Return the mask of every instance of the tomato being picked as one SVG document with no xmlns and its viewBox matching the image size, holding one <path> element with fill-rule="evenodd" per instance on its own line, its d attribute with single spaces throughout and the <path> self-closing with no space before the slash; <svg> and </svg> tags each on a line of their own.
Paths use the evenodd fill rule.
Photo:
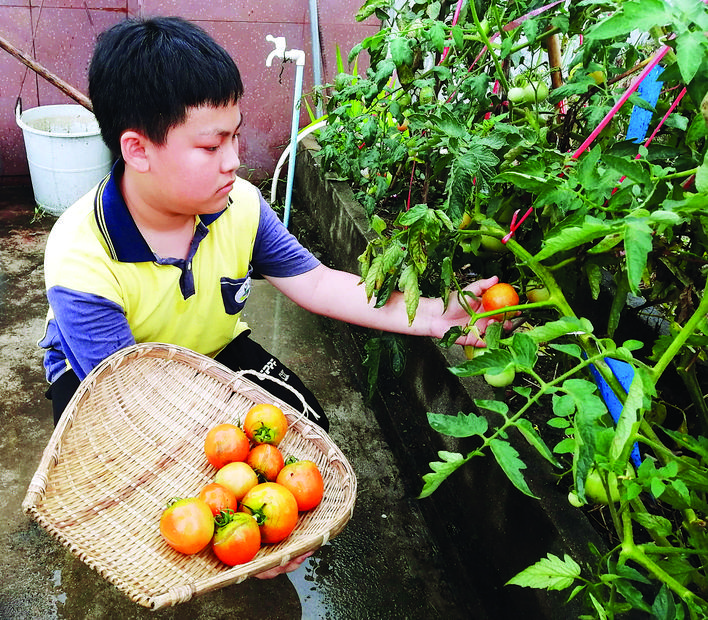
<svg viewBox="0 0 708 620">
<path fill-rule="evenodd" d="M 250 449 L 250 444 L 248 438 L 242 429 L 235 425 L 226 423 L 215 426 L 209 430 L 205 439 L 204 448 L 207 459 L 211 465 L 218 469 L 231 462 L 244 461 Z"/>
<path fill-rule="evenodd" d="M 485 312 L 504 308 L 510 306 L 518 305 L 519 301 L 519 297 L 517 292 L 510 284 L 504 283 L 497 283 L 485 291 L 482 296 L 482 305 Z M 510 318 L 514 313 L 500 313 L 489 318 L 500 321 Z"/>
<path fill-rule="evenodd" d="M 223 513 L 216 519 L 216 530 L 212 542 L 212 548 L 216 556 L 227 565 L 232 566 L 249 562 L 257 553 L 261 545 L 261 536 L 260 529 L 255 519 L 244 512 L 230 512 Z"/>
<path fill-rule="evenodd" d="M 159 528 L 163 539 L 173 548 L 179 552 L 190 555 L 198 552 L 205 548 L 211 540 L 214 533 L 214 520 L 211 509 L 204 501 L 195 497 L 190 498 L 178 499 L 171 503 L 162 514 Z"/>
<path fill-rule="evenodd" d="M 288 488 L 293 494 L 297 502 L 299 511 L 307 511 L 317 506 L 322 501 L 324 486 L 322 476 L 316 464 L 309 460 L 302 460 L 287 463 L 277 476 L 276 482 Z"/>
<path fill-rule="evenodd" d="M 249 453 L 245 462 L 251 466 L 258 476 L 259 480 L 264 481 L 274 482 L 284 465 L 284 458 L 281 452 L 276 446 L 267 443 L 256 445 Z"/>
<path fill-rule="evenodd" d="M 215 516 L 226 510 L 236 511 L 238 502 L 236 496 L 230 489 L 217 482 L 213 482 L 204 486 L 200 491 L 198 497 L 204 501 L 209 507 L 213 515 Z"/>
<path fill-rule="evenodd" d="M 250 440 L 257 444 L 266 443 L 277 446 L 286 434 L 288 427 L 288 422 L 282 410 L 273 404 L 261 403 L 250 408 L 245 417 L 243 425 L 243 429 Z"/>
<path fill-rule="evenodd" d="M 298 508 L 296 499 L 290 491 L 282 485 L 272 482 L 266 482 L 258 485 L 249 491 L 242 500 L 240 510 L 254 516 L 260 528 L 262 543 L 277 543 L 286 538 L 294 530 L 298 517 Z"/>
</svg>

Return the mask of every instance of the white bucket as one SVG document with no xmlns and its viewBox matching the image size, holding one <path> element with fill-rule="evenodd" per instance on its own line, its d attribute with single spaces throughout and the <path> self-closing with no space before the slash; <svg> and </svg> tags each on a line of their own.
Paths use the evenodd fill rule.
<svg viewBox="0 0 708 620">
<path fill-rule="evenodd" d="M 53 215 L 59 215 L 98 183 L 111 170 L 112 156 L 101 137 L 98 123 L 91 111 L 80 105 L 51 105 L 35 107 L 21 112 L 19 101 L 16 110 L 16 122 L 22 130 L 35 200 L 39 208 Z"/>
</svg>

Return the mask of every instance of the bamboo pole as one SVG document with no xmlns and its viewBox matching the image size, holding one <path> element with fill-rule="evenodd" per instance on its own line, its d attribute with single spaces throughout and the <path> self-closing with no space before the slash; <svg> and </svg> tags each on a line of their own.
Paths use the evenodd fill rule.
<svg viewBox="0 0 708 620">
<path fill-rule="evenodd" d="M 68 96 L 89 110 L 93 111 L 92 105 L 88 97 L 66 82 L 45 68 L 22 51 L 13 45 L 0 35 L 0 46 L 14 57 L 58 88 Z"/>
</svg>

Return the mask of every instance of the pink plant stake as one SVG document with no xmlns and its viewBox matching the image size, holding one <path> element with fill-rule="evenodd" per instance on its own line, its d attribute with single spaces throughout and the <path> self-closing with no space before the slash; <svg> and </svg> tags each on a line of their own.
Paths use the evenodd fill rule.
<svg viewBox="0 0 708 620">
<path fill-rule="evenodd" d="M 520 213 L 520 209 L 517 209 L 514 213 L 510 225 L 510 232 L 505 235 L 502 239 L 502 243 L 506 244 L 511 238 L 515 233 L 515 232 L 533 211 L 533 207 L 529 207 L 525 214 L 517 221 L 518 214 Z"/>
</svg>

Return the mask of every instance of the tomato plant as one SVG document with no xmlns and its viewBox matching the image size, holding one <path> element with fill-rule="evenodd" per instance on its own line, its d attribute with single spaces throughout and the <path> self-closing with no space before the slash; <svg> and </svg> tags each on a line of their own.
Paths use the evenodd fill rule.
<svg viewBox="0 0 708 620">
<path fill-rule="evenodd" d="M 239 461 L 226 464 L 215 475 L 214 481 L 230 490 L 234 495 L 237 501 L 240 501 L 247 492 L 259 482 L 258 476 L 251 466 L 243 461 Z"/>
<path fill-rule="evenodd" d="M 265 443 L 256 445 L 249 453 L 246 460 L 247 464 L 251 466 L 261 481 L 275 481 L 278 474 L 284 466 L 284 458 L 280 450 L 272 444 Z"/>
<path fill-rule="evenodd" d="M 243 426 L 246 434 L 250 440 L 256 443 L 266 443 L 278 445 L 285 435 L 287 431 L 288 425 L 287 420 L 282 410 L 278 407 L 272 404 L 262 403 L 264 404 L 258 404 L 249 409 L 245 417 Z"/>
<path fill-rule="evenodd" d="M 216 527 L 212 542 L 212 548 L 215 554 L 221 561 L 230 566 L 243 564 L 253 559 L 261 547 L 261 536 L 260 529 L 254 518 L 244 512 L 237 512 L 229 511 L 220 515 L 216 521 Z"/>
<path fill-rule="evenodd" d="M 482 305 L 485 312 L 496 310 L 512 306 L 518 305 L 519 301 L 518 293 L 510 284 L 499 282 L 485 291 L 482 296 Z M 511 318 L 511 313 L 503 313 L 492 316 L 493 319 L 500 321 L 506 318 Z"/>
<path fill-rule="evenodd" d="M 292 492 L 297 502 L 299 511 L 306 511 L 318 506 L 323 497 L 324 485 L 320 470 L 315 463 L 309 460 L 289 461 L 279 473 L 276 479 L 277 483 L 282 485 Z"/>
<path fill-rule="evenodd" d="M 297 502 L 291 491 L 281 485 L 274 482 L 266 482 L 258 485 L 249 491 L 243 499 L 240 510 L 253 516 L 260 527 L 262 543 L 278 543 L 287 537 L 295 527 L 298 517 L 298 507 Z"/>
<path fill-rule="evenodd" d="M 204 449 L 208 462 L 218 469 L 231 462 L 245 460 L 250 448 L 250 444 L 246 435 L 243 430 L 236 425 L 225 423 L 216 426 L 209 430 L 205 438 Z"/>
<path fill-rule="evenodd" d="M 214 521 L 212 511 L 204 501 L 198 498 L 186 498 L 173 501 L 162 513 L 159 526 L 160 533 L 169 546 L 178 551 L 185 554 L 194 554 L 205 548 L 211 540 L 214 532 Z"/>
<path fill-rule="evenodd" d="M 627 611 L 685 618 L 708 616 L 706 545 L 702 524 L 708 519 L 708 459 L 702 446 L 708 433 L 708 299 L 705 293 L 708 264 L 705 206 L 708 195 L 708 70 L 707 49 L 708 4 L 643 0 L 584 2 L 399 3 L 365 0 L 357 18 L 380 17 L 382 27 L 352 50 L 350 60 L 365 51 L 372 69 L 332 92 L 318 157 L 325 172 L 349 180 L 370 221 L 373 236 L 359 258 L 366 295 L 380 307 L 399 289 L 412 322 L 421 295 L 464 299 L 463 289 L 470 279 L 494 274 L 517 291 L 528 291 L 525 305 L 512 298 L 489 310 L 504 319 L 501 308 L 514 304 L 522 312 L 523 328 L 508 335 L 497 322 L 483 334 L 488 349 L 450 369 L 456 376 L 498 376 L 511 367 L 525 380 L 462 415 L 428 414 L 438 431 L 458 438 L 463 431 L 478 440 L 471 453 L 442 452 L 424 479 L 423 496 L 429 495 L 454 471 L 475 456 L 492 455 L 520 491 L 532 496 L 509 429 L 513 428 L 563 475 L 580 506 L 587 502 L 586 481 L 591 468 L 623 473 L 637 444 L 643 455 L 636 478 L 616 475 L 619 494 L 632 500 L 603 507 L 615 546 L 594 568 L 563 561 L 539 565 L 510 583 L 527 587 L 574 587 L 572 597 L 584 597 L 594 618 L 614 618 Z M 507 240 L 505 253 L 489 252 L 485 236 Z M 616 375 L 614 361 L 631 369 L 631 388 Z M 440 344 L 451 347 L 467 328 L 452 328 Z M 636 597 L 636 582 L 621 568 L 630 566 L 645 588 Z M 548 425 L 535 418 L 539 406 L 550 412 Z M 370 362 L 370 383 L 376 380 L 377 360 Z M 535 85 L 533 96 L 513 89 Z M 545 443 L 560 432 L 556 446 Z M 406 133 L 396 128 L 406 118 Z"/>
</svg>

